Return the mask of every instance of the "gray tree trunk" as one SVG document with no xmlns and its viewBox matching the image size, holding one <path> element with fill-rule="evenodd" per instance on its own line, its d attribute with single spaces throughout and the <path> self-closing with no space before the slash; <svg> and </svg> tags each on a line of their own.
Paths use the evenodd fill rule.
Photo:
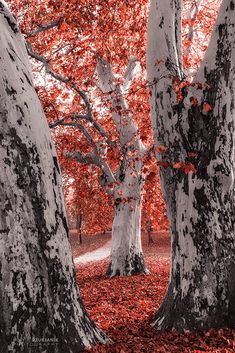
<svg viewBox="0 0 235 353">
<path fill-rule="evenodd" d="M 29 62 L 25 46 L 15 20 L 7 8 L 5 2 L 1 0 L 0 5 L 0 136 L 0 164 L 1 168 L 0 181 L 0 333 L 0 351 L 5 352 L 25 352 L 76 353 L 98 341 L 106 342 L 105 336 L 88 317 L 82 303 L 77 285 L 68 236 L 68 230 L 61 185 L 61 177 L 56 154 L 44 114 L 33 86 Z"/>
<path fill-rule="evenodd" d="M 154 320 L 154 324 L 159 330 L 170 329 L 206 329 L 216 327 L 235 327 L 235 261 L 234 156 L 234 145 L 235 39 L 235 2 L 230 0 L 223 1 L 215 28 L 205 57 L 193 83 L 182 91 L 183 100 L 177 101 L 174 87 L 177 81 L 182 81 L 180 42 L 181 4 L 180 0 L 170 1 L 152 0 L 151 5 L 148 32 L 148 75 L 151 86 L 151 106 L 156 145 L 163 145 L 167 148 L 166 153 L 160 157 L 169 161 L 173 167 L 178 161 L 186 164 L 193 163 L 196 171 L 186 174 L 183 170 L 172 167 L 161 171 L 161 180 L 171 226 L 172 246 L 171 272 L 169 285 L 166 296 Z M 189 155 L 196 152 L 193 160 Z M 205 104 L 209 104 L 209 109 L 205 109 Z M 192 101 L 196 97 L 199 103 Z"/>
</svg>

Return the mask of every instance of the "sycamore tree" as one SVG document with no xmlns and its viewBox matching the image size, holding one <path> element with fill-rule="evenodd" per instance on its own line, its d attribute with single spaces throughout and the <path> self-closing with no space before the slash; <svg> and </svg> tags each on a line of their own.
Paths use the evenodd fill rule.
<svg viewBox="0 0 235 353">
<path fill-rule="evenodd" d="M 180 0 L 151 0 L 148 27 L 147 68 L 150 87 L 152 120 L 156 146 L 161 145 L 164 152 L 157 157 L 170 163 L 167 169 L 161 168 L 161 181 L 171 227 L 172 247 L 170 280 L 165 298 L 155 317 L 154 324 L 158 329 L 207 329 L 213 327 L 235 327 L 235 278 L 234 189 L 234 141 L 235 39 L 235 0 L 223 0 L 218 15 L 209 44 L 199 68 L 194 67 L 193 77 L 188 78 L 184 69 L 184 54 L 181 49 L 182 37 L 182 4 Z M 191 27 L 191 36 L 195 32 Z M 200 1 L 194 3 L 199 7 Z"/>
<path fill-rule="evenodd" d="M 88 317 L 82 303 L 77 285 L 68 236 L 68 230 L 61 186 L 61 175 L 54 146 L 52 142 L 47 122 L 33 85 L 30 65 L 25 45 L 15 20 L 9 11 L 4 1 L 0 0 L 0 78 L 1 152 L 0 163 L 1 167 L 0 188 L 1 201 L 0 212 L 0 328 L 0 351 L 5 352 L 29 352 L 35 350 L 43 352 L 48 351 L 56 353 L 72 352 L 76 353 L 98 341 L 106 342 L 107 338 Z"/>
<path fill-rule="evenodd" d="M 98 1 L 92 8 L 89 1 L 82 3 L 78 1 L 71 2 L 51 1 L 47 0 L 40 4 L 31 0 L 27 8 L 22 4 L 12 3 L 12 7 L 17 13 L 27 40 L 28 53 L 39 64 L 35 65 L 35 74 L 43 69 L 46 74 L 46 82 L 42 84 L 42 79 L 38 79 L 38 92 L 42 100 L 51 128 L 55 129 L 54 135 L 57 142 L 67 139 L 67 143 L 63 144 L 62 160 L 66 157 L 87 166 L 94 165 L 92 172 L 95 179 L 98 173 L 93 171 L 99 169 L 99 183 L 110 196 L 115 210 L 112 231 L 112 248 L 108 272 L 109 276 L 120 275 L 129 275 L 148 272 L 144 262 L 141 243 L 141 219 L 142 197 L 145 176 L 148 170 L 143 171 L 144 163 L 148 157 L 151 146 L 151 130 L 147 114 L 149 110 L 146 87 L 142 88 L 144 80 L 141 76 L 137 82 L 133 82 L 140 62 L 144 60 L 144 48 L 140 35 L 146 27 L 147 0 L 141 4 L 118 3 L 114 0 L 108 9 L 106 3 Z M 134 25 L 134 20 L 138 18 L 138 24 Z"/>
<path fill-rule="evenodd" d="M 99 179 L 99 184 L 104 188 L 105 192 L 111 196 L 114 206 L 114 218 L 112 228 L 112 245 L 110 258 L 110 262 L 107 274 L 111 276 L 122 275 L 132 275 L 138 273 L 148 273 L 143 257 L 141 241 L 141 225 L 142 195 L 145 176 L 143 169 L 144 161 L 149 153 L 149 149 L 145 147 L 140 137 L 138 130 L 138 126 L 124 96 L 130 87 L 138 67 L 137 60 L 131 57 L 125 71 L 122 84 L 115 82 L 115 78 L 112 72 L 110 62 L 97 56 L 97 63 L 98 85 L 102 93 L 106 94 L 106 99 L 109 99 L 112 121 L 118 136 L 115 142 L 108 140 L 107 135 L 101 125 L 98 126 L 98 131 L 107 138 L 104 141 L 100 140 L 96 141 L 87 128 L 77 122 L 71 121 L 71 117 L 67 120 L 63 118 L 55 122 L 54 125 L 80 127 L 90 145 L 89 151 L 85 153 L 79 150 L 71 151 L 64 151 L 65 156 L 77 161 L 81 164 L 89 165 L 93 165 L 99 168 L 102 172 Z M 119 155 L 113 169 L 108 162 L 107 157 L 107 145 L 111 145 L 113 150 Z"/>
</svg>

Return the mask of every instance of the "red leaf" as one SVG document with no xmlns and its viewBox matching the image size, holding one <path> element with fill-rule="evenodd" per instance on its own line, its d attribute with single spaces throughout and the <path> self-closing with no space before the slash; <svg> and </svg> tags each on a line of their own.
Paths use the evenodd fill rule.
<svg viewBox="0 0 235 353">
<path fill-rule="evenodd" d="M 160 145 L 156 147 L 155 150 L 158 154 L 162 154 L 162 153 L 166 152 L 167 149 L 168 148 L 163 145 Z"/>
<path fill-rule="evenodd" d="M 196 106 L 198 103 L 198 99 L 194 97 L 192 101 L 193 106 Z"/>
<path fill-rule="evenodd" d="M 204 109 L 207 113 L 211 111 L 212 109 L 211 105 L 209 103 L 205 102 L 203 108 L 204 106 Z"/>
</svg>

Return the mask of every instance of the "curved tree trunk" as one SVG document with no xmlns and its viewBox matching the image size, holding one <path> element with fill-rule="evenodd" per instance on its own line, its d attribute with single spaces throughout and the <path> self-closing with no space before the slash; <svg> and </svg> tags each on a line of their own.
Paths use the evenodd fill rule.
<svg viewBox="0 0 235 353">
<path fill-rule="evenodd" d="M 78 291 L 68 236 L 68 231 L 61 185 L 61 177 L 55 149 L 52 143 L 48 126 L 32 83 L 30 67 L 25 46 L 13 16 L 9 12 L 5 3 L 1 0 L 0 7 L 0 119 L 1 128 L 0 139 L 0 163 L 1 167 L 0 186 L 1 203 L 0 208 L 0 345 L 2 352 L 28 352 L 35 351 L 57 353 L 71 352 L 76 353 L 98 341 L 106 342 L 106 337 L 87 316 Z"/>
<path fill-rule="evenodd" d="M 182 330 L 187 329 L 207 329 L 215 327 L 235 327 L 235 245 L 234 170 L 234 122 L 235 36 L 234 32 L 235 20 L 235 2 L 228 0 L 223 1 L 213 35 L 205 57 L 192 86 L 182 92 L 183 100 L 177 103 L 173 87 L 176 78 L 181 79 L 180 68 L 176 63 L 180 63 L 180 54 L 176 49 L 180 41 L 180 31 L 172 30 L 172 24 L 180 23 L 180 1 L 176 0 L 168 4 L 157 0 L 152 0 L 150 9 L 148 60 L 149 80 L 154 83 L 152 87 L 151 106 L 157 144 L 163 144 L 168 148 L 164 157 L 173 164 L 183 162 L 185 167 L 193 162 L 195 169 L 193 173 L 186 174 L 183 169 L 170 168 L 161 171 L 161 179 L 171 225 L 172 247 L 171 270 L 170 280 L 166 296 L 154 320 L 154 324 L 159 330 L 172 329 Z M 160 77 L 154 68 L 156 61 L 165 67 L 165 77 L 159 82 Z M 204 89 L 196 89 L 196 83 L 200 83 Z M 198 98 L 198 104 L 193 103 L 194 96 Z M 194 153 L 194 159 L 190 159 L 190 153 Z M 205 110 L 205 103 L 209 105 L 209 109 Z M 154 46 L 150 40 L 156 41 Z M 160 47 L 157 52 L 157 42 Z M 160 26 L 160 20 L 164 25 Z"/>
</svg>

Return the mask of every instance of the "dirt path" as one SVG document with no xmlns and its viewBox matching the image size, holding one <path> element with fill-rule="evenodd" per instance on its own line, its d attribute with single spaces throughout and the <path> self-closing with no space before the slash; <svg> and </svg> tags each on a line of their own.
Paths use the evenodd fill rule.
<svg viewBox="0 0 235 353">
<path fill-rule="evenodd" d="M 165 262 L 169 261 L 170 251 L 170 245 L 169 232 L 165 231 L 161 231 L 163 232 L 158 232 L 153 234 L 154 244 L 149 245 L 146 236 L 143 237 L 143 250 L 145 258 L 150 258 L 154 259 L 159 262 Z M 90 262 L 96 262 L 105 258 L 109 257 L 111 249 L 111 239 L 105 242 L 106 243 L 94 250 L 90 251 L 78 256 L 77 257 L 75 252 L 74 257 L 74 265 L 84 265 Z M 94 239 L 94 245 L 98 245 L 100 243 L 95 241 L 95 236 Z"/>
<path fill-rule="evenodd" d="M 111 240 L 109 240 L 106 244 L 99 248 L 91 252 L 88 252 L 83 255 L 79 256 L 74 258 L 74 264 L 77 265 L 81 264 L 85 264 L 89 262 L 93 262 L 105 259 L 105 258 L 109 257 L 111 248 Z"/>
</svg>

